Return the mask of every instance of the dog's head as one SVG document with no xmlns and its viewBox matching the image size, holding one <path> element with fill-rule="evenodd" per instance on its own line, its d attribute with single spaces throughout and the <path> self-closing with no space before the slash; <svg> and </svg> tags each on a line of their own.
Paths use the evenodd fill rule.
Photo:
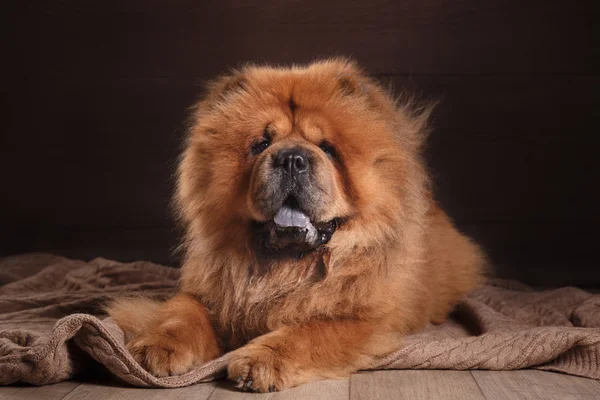
<svg viewBox="0 0 600 400">
<path fill-rule="evenodd" d="M 367 76 L 352 63 L 345 60 L 330 60 L 293 68 L 247 67 L 211 83 L 206 97 L 198 104 L 179 173 L 177 203 L 182 216 L 192 232 L 217 246 L 237 245 L 262 251 L 268 254 L 285 256 L 304 253 L 327 244 L 341 225 L 360 241 L 393 234 L 400 215 L 407 210 L 408 199 L 422 186 L 411 183 L 419 169 L 418 156 L 424 117 L 405 112 Z"/>
</svg>

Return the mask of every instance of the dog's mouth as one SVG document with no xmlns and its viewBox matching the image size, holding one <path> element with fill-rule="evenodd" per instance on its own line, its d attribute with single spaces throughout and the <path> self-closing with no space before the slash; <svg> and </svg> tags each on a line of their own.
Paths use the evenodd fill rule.
<svg viewBox="0 0 600 400">
<path fill-rule="evenodd" d="M 289 196 L 271 220 L 262 223 L 254 222 L 255 234 L 260 246 L 265 251 L 272 254 L 289 255 L 301 255 L 316 249 L 328 243 L 338 227 L 340 222 L 337 218 L 327 222 L 315 222 L 311 220 L 307 213 L 300 208 L 295 198 L 291 196 Z"/>
</svg>

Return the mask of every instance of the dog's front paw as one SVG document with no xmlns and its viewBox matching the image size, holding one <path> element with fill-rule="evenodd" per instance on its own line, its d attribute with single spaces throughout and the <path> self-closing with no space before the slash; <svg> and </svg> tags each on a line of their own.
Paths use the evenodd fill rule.
<svg viewBox="0 0 600 400">
<path fill-rule="evenodd" d="M 141 365 L 150 373 L 158 377 L 162 377 L 182 374 L 188 371 L 195 365 L 194 354 L 192 350 L 186 345 L 164 336 L 159 333 L 148 332 L 137 337 L 127 344 L 127 348 L 135 359 Z"/>
<path fill-rule="evenodd" d="M 291 374 L 291 363 L 271 348 L 266 346 L 250 344 L 237 350 L 233 353 L 228 366 L 228 378 L 236 383 L 236 387 L 240 390 L 258 392 L 272 392 L 282 390 L 296 385 L 290 378 Z"/>
</svg>

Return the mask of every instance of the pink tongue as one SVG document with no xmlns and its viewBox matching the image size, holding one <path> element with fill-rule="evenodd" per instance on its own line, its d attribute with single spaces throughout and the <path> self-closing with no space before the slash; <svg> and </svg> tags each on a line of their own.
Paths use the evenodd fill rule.
<svg viewBox="0 0 600 400">
<path fill-rule="evenodd" d="M 277 213 L 274 218 L 274 222 L 278 225 L 284 227 L 296 227 L 307 228 L 311 225 L 310 220 L 302 211 L 295 209 L 289 207 L 284 205 Z"/>
</svg>

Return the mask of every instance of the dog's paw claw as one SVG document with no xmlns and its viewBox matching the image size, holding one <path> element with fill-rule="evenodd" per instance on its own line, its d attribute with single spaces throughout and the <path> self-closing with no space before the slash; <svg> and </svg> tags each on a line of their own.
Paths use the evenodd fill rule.
<svg viewBox="0 0 600 400">
<path fill-rule="evenodd" d="M 265 393 L 277 391 L 283 387 L 287 387 L 292 385 L 286 384 L 286 368 L 278 354 L 274 353 L 271 349 L 263 347 L 255 347 L 241 350 L 233 356 L 228 367 L 228 376 L 236 383 L 235 387 L 240 390 L 247 391 Z"/>
<path fill-rule="evenodd" d="M 160 335 L 144 334 L 136 338 L 127 344 L 127 348 L 135 360 L 150 373 L 158 377 L 163 377 L 183 374 L 188 371 L 193 367 L 193 360 L 191 352 L 184 347 L 172 342 L 165 341 Z"/>
</svg>

